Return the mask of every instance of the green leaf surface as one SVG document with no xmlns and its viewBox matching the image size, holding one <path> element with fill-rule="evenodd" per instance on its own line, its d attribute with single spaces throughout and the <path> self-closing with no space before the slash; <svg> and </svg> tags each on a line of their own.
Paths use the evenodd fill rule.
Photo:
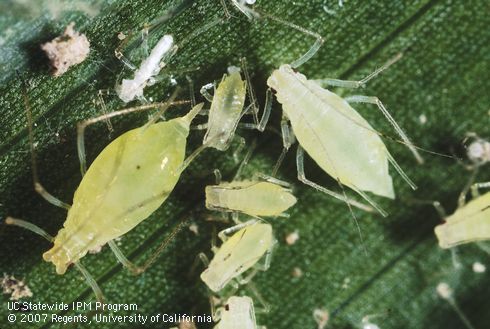
<svg viewBox="0 0 490 329">
<path fill-rule="evenodd" d="M 296 178 L 294 151 L 289 152 L 278 176 L 292 183 L 299 201 L 287 218 L 270 219 L 279 242 L 269 270 L 254 277 L 255 285 L 272 308 L 268 314 L 257 314 L 257 322 L 270 328 L 316 328 L 313 311 L 320 308 L 330 311 L 329 328 L 361 328 L 365 317 L 382 328 L 465 328 L 463 323 L 449 303 L 438 296 L 435 289 L 439 282 L 446 282 L 454 289 L 454 299 L 475 328 L 487 328 L 490 322 L 489 306 L 490 280 L 487 273 L 475 273 L 471 266 L 476 261 L 490 267 L 489 254 L 474 244 L 459 247 L 452 253 L 439 248 L 432 229 L 441 221 L 432 207 L 409 200 L 439 200 L 450 214 L 455 209 L 458 195 L 471 174 L 454 159 L 424 153 L 426 164 L 418 165 L 404 145 L 386 139 L 389 150 L 419 188 L 413 192 L 392 169 L 397 196 L 395 201 L 376 199 L 390 214 L 387 218 L 354 210 L 363 236 L 363 244 L 346 205 L 301 184 Z M 490 3 L 484 0 L 343 1 L 324 0 L 256 1 L 258 9 L 321 34 L 326 40 L 319 52 L 299 70 L 309 78 L 360 79 L 400 52 L 402 59 L 360 91 L 337 90 L 341 95 L 354 94 L 377 95 L 418 147 L 448 155 L 461 149 L 461 141 L 468 130 L 489 137 Z M 101 114 L 101 109 L 94 104 L 99 89 L 113 89 L 120 73 L 130 74 L 114 56 L 118 32 L 138 31 L 181 1 L 132 0 L 92 1 L 2 1 L 0 8 L 0 219 L 9 215 L 35 223 L 54 235 L 61 226 L 67 213 L 45 202 L 33 191 L 27 129 L 21 90 L 15 69 L 30 81 L 29 97 L 32 103 L 40 177 L 48 190 L 68 203 L 81 179 L 76 151 L 76 122 Z M 168 201 L 151 216 L 117 242 L 131 260 L 142 264 L 180 221 L 187 219 L 199 226 L 198 236 L 184 228 L 148 271 L 135 277 L 122 268 L 106 246 L 101 253 L 84 257 L 83 262 L 97 280 L 110 303 L 137 303 L 139 314 L 209 314 L 208 293 L 198 276 L 203 267 L 190 271 L 199 251 L 211 256 L 210 243 L 213 231 L 226 226 L 206 219 L 216 215 L 204 210 L 204 186 L 213 182 L 212 169 L 221 168 L 225 179 L 231 179 L 237 167 L 232 157 L 236 142 L 226 153 L 208 150 L 187 169 Z M 229 65 L 238 65 L 240 56 L 246 56 L 256 91 L 262 104 L 268 75 L 281 64 L 291 62 L 311 46 L 314 39 L 270 20 L 251 23 L 226 1 L 234 17 L 184 44 L 170 64 L 178 84 L 187 90 L 186 74 L 192 77 L 196 90 L 206 83 L 220 80 Z M 94 300 L 94 295 L 74 268 L 61 277 L 41 256 L 50 244 L 26 230 L 1 225 L 0 271 L 26 280 L 34 295 L 28 301 L 46 303 Z M 60 34 L 71 20 L 91 41 L 91 56 L 59 78 L 52 77 L 39 45 Z M 165 33 L 172 33 L 177 41 L 224 14 L 219 1 L 187 1 L 180 13 L 149 37 L 150 47 Z M 259 145 L 245 173 L 270 172 L 282 148 L 281 138 L 270 132 L 260 134 L 240 132 L 249 141 L 256 137 Z M 92 161 L 112 138 L 147 121 L 146 113 L 112 120 L 116 130 L 111 137 L 104 123 L 88 128 L 88 161 Z M 8 323 L 7 295 L 0 296 L 0 328 L 60 328 L 63 324 L 22 322 Z M 378 131 L 396 137 L 389 124 L 374 106 L 360 105 L 355 107 Z M 310 160 L 306 160 L 306 177 L 337 191 L 337 184 Z M 154 100 L 165 100 L 174 87 L 164 81 L 144 90 Z M 168 328 L 170 323 L 140 323 L 97 324 L 96 328 Z M 195 149 L 202 140 L 202 132 L 192 131 L 187 151 Z M 275 102 L 270 127 L 280 128 L 280 105 Z M 123 106 L 113 93 L 105 99 L 110 111 Z M 293 245 L 286 245 L 284 237 L 297 229 L 300 239 Z M 477 176 L 477 181 L 490 180 L 486 167 Z M 130 58 L 140 61 L 139 48 L 135 46 Z M 296 279 L 291 273 L 298 266 L 304 275 Z M 60 315 L 74 315 L 81 312 L 67 311 Z M 173 115 L 181 115 L 186 109 L 180 108 Z M 119 311 L 117 316 L 135 313 Z M 75 328 L 94 327 L 75 324 Z M 184 74 L 177 71 L 194 69 Z"/>
</svg>

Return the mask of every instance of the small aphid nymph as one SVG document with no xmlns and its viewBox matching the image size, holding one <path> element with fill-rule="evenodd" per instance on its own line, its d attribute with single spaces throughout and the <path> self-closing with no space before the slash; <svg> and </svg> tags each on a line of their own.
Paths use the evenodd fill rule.
<svg viewBox="0 0 490 329">
<path fill-rule="evenodd" d="M 218 309 L 215 321 L 219 321 L 213 329 L 257 329 L 253 301 L 250 297 L 244 296 L 233 296 L 228 298 L 224 306 Z"/>
<path fill-rule="evenodd" d="M 207 269 L 201 274 L 201 278 L 213 292 L 218 292 L 229 283 L 246 271 L 250 269 L 266 254 L 265 261 L 261 270 L 266 270 L 270 264 L 270 255 L 275 242 L 272 232 L 272 228 L 270 224 L 255 222 L 237 225 L 221 232 L 220 235 L 224 242 L 217 250 Z M 254 269 L 251 274 L 246 277 L 250 279 L 258 271 Z M 226 234 L 234 233 L 227 239 Z"/>
</svg>

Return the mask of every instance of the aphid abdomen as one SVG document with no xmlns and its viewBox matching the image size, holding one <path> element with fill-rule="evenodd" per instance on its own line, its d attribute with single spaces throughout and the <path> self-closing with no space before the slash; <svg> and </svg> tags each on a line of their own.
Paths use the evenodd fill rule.
<svg viewBox="0 0 490 329">
<path fill-rule="evenodd" d="M 215 326 L 215 329 L 257 329 L 256 324 L 255 313 L 252 298 L 245 296 L 232 296 L 226 301 L 226 306 L 221 313 L 221 319 L 219 323 Z"/>
<path fill-rule="evenodd" d="M 231 211 L 238 211 L 253 216 L 279 216 L 296 203 L 296 199 L 292 194 L 290 190 L 273 183 L 267 182 L 239 181 L 238 182 L 224 183 L 220 185 L 206 187 L 206 206 L 211 209 L 225 209 Z"/>
<path fill-rule="evenodd" d="M 186 140 L 189 130 L 187 118 L 184 117 L 131 130 L 111 142 L 99 155 L 91 165 L 75 193 L 72 207 L 69 211 L 67 219 L 55 240 L 54 247 L 43 255 L 44 259 L 54 263 L 59 274 L 64 273 L 67 266 L 84 256 L 88 251 L 124 234 L 146 218 L 163 203 L 176 184 L 180 176 L 180 168 L 185 157 Z"/>
<path fill-rule="evenodd" d="M 447 217 L 445 223 L 436 227 L 435 232 L 441 248 L 450 248 L 457 245 L 471 242 L 490 239 L 490 192 L 472 200 L 462 207 L 457 210 L 453 215 Z"/>
<path fill-rule="evenodd" d="M 214 95 L 209 114 L 208 129 L 204 137 L 204 144 L 212 139 L 216 139 L 209 146 L 223 151 L 227 149 L 236 129 L 238 123 L 241 117 L 244 105 L 246 92 L 246 83 L 242 80 L 239 71 L 231 73 L 229 76 L 225 76 L 219 85 Z M 221 136 L 217 138 L 220 134 Z"/>
<path fill-rule="evenodd" d="M 201 278 L 212 291 L 217 292 L 223 288 L 229 281 L 251 268 L 266 252 L 272 246 L 274 239 L 272 233 L 272 228 L 270 224 L 265 224 L 257 223 L 246 227 L 235 233 L 228 239 L 221 246 L 210 263 L 208 268 L 201 274 Z"/>
<path fill-rule="evenodd" d="M 308 81 L 304 75 L 295 72 L 287 65 L 282 65 L 279 70 L 275 70 L 267 82 L 269 86 L 276 90 L 277 99 L 283 106 L 283 110 L 290 120 L 294 132 L 300 144 L 322 169 L 343 184 L 357 190 L 368 191 L 384 197 L 394 198 L 392 179 L 388 171 L 388 152 L 383 142 L 368 122 L 362 117 L 343 99 L 337 95 L 321 87 L 312 81 Z"/>
</svg>

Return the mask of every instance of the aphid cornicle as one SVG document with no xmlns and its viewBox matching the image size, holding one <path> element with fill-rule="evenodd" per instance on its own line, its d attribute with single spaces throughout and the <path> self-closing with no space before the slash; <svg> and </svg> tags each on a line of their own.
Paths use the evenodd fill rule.
<svg viewBox="0 0 490 329">
<path fill-rule="evenodd" d="M 199 104 L 192 108 L 187 115 L 164 122 L 156 122 L 158 118 L 169 106 L 186 103 L 181 101 L 174 102 L 175 92 L 168 103 L 150 104 L 118 111 L 79 123 L 78 140 L 79 154 L 83 178 L 74 195 L 72 207 L 55 198 L 43 188 L 38 178 L 33 143 L 32 120 L 28 100 L 25 92 L 25 97 L 31 145 L 34 184 L 37 192 L 52 204 L 68 209 L 67 218 L 57 236 L 53 238 L 35 225 L 9 217 L 5 223 L 23 227 L 41 235 L 54 242 L 54 246 L 42 255 L 45 260 L 54 264 L 58 274 L 64 274 L 69 264 L 75 264 L 81 270 L 99 298 L 101 293 L 95 282 L 78 262 L 87 252 L 108 243 L 120 261 L 130 269 L 138 272 L 136 267 L 125 258 L 112 240 L 126 233 L 156 210 L 167 198 L 175 186 L 182 172 L 194 157 L 207 146 L 201 146 L 185 160 L 186 142 L 191 121 L 201 111 L 203 104 Z M 85 168 L 84 129 L 89 125 L 119 115 L 155 108 L 162 108 L 145 126 L 128 131 L 112 141 L 97 157 L 86 172 Z"/>
<path fill-rule="evenodd" d="M 257 265 L 258 261 L 266 254 L 263 266 L 260 270 L 266 270 L 270 265 L 270 258 L 272 249 L 277 241 L 273 238 L 272 225 L 254 221 L 240 224 L 220 232 L 219 236 L 223 239 L 223 244 L 217 249 L 213 258 L 205 271 L 201 273 L 201 278 L 213 292 L 218 292 L 234 279 L 238 278 L 243 273 Z M 247 282 L 254 276 L 258 269 L 256 267 L 243 281 Z M 229 238 L 225 235 L 233 233 Z M 201 253 L 201 258 L 206 257 Z"/>
</svg>

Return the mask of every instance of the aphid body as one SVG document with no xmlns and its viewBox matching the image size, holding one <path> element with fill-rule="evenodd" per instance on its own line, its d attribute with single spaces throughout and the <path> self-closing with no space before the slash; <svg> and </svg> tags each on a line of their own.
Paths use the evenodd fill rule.
<svg viewBox="0 0 490 329">
<path fill-rule="evenodd" d="M 213 329 L 257 329 L 254 307 L 253 302 L 251 298 L 247 296 L 231 296 L 227 301 L 224 307 L 222 307 L 219 314 L 220 320 L 218 324 Z"/>
<path fill-rule="evenodd" d="M 209 146 L 222 151 L 227 149 L 233 137 L 239 121 L 243 114 L 246 92 L 246 83 L 241 77 L 239 69 L 229 72 L 229 75 L 224 75 L 214 94 L 210 108 L 206 134 L 205 134 L 203 143 L 213 140 Z M 215 137 L 220 136 L 219 139 Z"/>
<path fill-rule="evenodd" d="M 279 69 L 275 70 L 267 81 L 268 85 L 275 90 L 278 101 L 282 104 L 284 113 L 290 121 L 295 135 L 299 143 L 323 170 L 343 184 L 357 191 L 368 191 L 377 195 L 393 199 L 395 195 L 391 177 L 388 171 L 388 161 L 393 161 L 382 140 L 368 122 L 341 97 L 319 86 L 316 82 L 309 80 L 303 75 L 293 71 L 290 65 L 282 65 Z"/>
<path fill-rule="evenodd" d="M 240 212 L 254 217 L 267 216 L 278 216 L 282 214 L 296 203 L 296 199 L 290 189 L 271 182 L 265 181 L 241 180 L 243 181 L 223 182 L 217 185 L 206 186 L 205 190 L 206 196 L 206 207 L 211 210 L 217 210 L 231 212 Z"/>
<path fill-rule="evenodd" d="M 246 226 L 237 231 L 227 239 L 223 243 L 216 252 L 207 269 L 201 274 L 201 278 L 213 292 L 218 292 L 232 280 L 249 269 L 257 263 L 265 254 L 271 250 L 275 242 L 272 232 L 272 228 L 270 224 L 260 223 L 257 222 Z"/>
<path fill-rule="evenodd" d="M 172 55 L 174 50 L 177 50 L 173 45 L 173 37 L 170 35 L 164 35 L 158 42 L 152 50 L 150 54 L 141 64 L 139 68 L 135 71 L 133 79 L 123 79 L 121 83 L 116 86 L 116 92 L 121 100 L 126 103 L 131 101 L 136 98 L 143 98 L 143 91 L 146 86 L 152 84 L 152 77 L 156 76 L 160 71 L 162 67 L 160 63 L 165 56 Z"/>
<path fill-rule="evenodd" d="M 457 209 L 455 213 L 445 218 L 445 223 L 437 226 L 435 232 L 441 248 L 450 248 L 457 245 L 475 241 L 486 240 L 490 239 L 490 191 L 471 200 L 467 203 Z"/>
<path fill-rule="evenodd" d="M 195 115 L 201 110 L 203 104 L 199 104 L 185 116 L 164 122 L 160 122 L 128 131 L 110 143 L 96 158 L 84 176 L 74 195 L 73 206 L 69 209 L 67 219 L 55 239 L 53 247 L 43 255 L 44 260 L 53 262 L 58 274 L 63 274 L 71 263 L 76 262 L 88 252 L 126 233 L 156 210 L 166 199 L 179 179 L 185 155 L 186 143 L 190 124 Z"/>
</svg>

